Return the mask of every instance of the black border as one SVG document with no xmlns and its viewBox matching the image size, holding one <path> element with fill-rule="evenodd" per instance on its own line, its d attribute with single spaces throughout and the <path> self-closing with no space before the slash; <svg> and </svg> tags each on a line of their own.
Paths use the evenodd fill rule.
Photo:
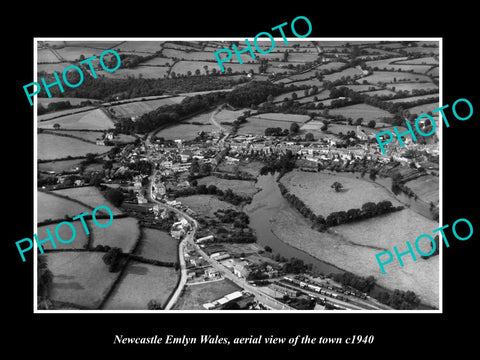
<svg viewBox="0 0 480 360">
<path fill-rule="evenodd" d="M 304 4 L 272 5 L 267 12 L 261 13 L 257 4 L 235 3 L 203 4 L 196 9 L 186 3 L 173 10 L 161 3 L 133 8 L 133 4 L 110 4 L 103 9 L 96 4 L 77 4 L 77 11 L 65 7 L 56 9 L 38 8 L 23 14 L 20 35 L 9 28 L 4 29 L 6 51 L 1 55 L 8 79 L 4 87 L 8 100 L 4 105 L 8 110 L 4 122 L 4 157 L 6 161 L 3 174 L 4 192 L 8 194 L 6 221 L 5 247 L 8 269 L 3 297 L 10 303 L 3 310 L 8 317 L 7 346 L 17 350 L 24 349 L 25 345 L 54 358 L 67 355 L 63 351 L 94 356 L 98 350 L 111 354 L 137 354 L 153 350 L 156 356 L 164 356 L 168 349 L 197 356 L 204 350 L 214 356 L 233 352 L 259 355 L 253 351 L 259 346 L 206 346 L 112 345 L 114 335 L 136 336 L 218 334 L 222 336 L 277 335 L 285 337 L 308 334 L 312 336 L 328 336 L 375 335 L 374 345 L 332 346 L 262 346 L 270 352 L 310 352 L 314 357 L 330 353 L 343 356 L 344 351 L 377 355 L 380 348 L 390 350 L 383 355 L 418 353 L 431 354 L 445 347 L 460 345 L 464 352 L 474 344 L 474 332 L 465 326 L 475 313 L 476 285 L 474 268 L 478 238 L 478 216 L 470 205 L 475 201 L 476 164 L 475 141 L 476 136 L 478 95 L 472 91 L 478 71 L 475 65 L 476 33 L 475 9 L 459 4 L 448 9 L 437 8 L 439 3 L 421 10 L 419 4 L 395 3 L 379 6 L 369 3 L 352 5 L 336 3 L 330 10 L 323 3 L 313 6 Z M 33 81 L 33 37 L 57 36 L 125 37 L 240 36 L 249 37 L 301 15 L 308 17 L 313 25 L 312 37 L 443 37 L 443 104 L 452 104 L 457 98 L 467 98 L 473 103 L 474 116 L 465 123 L 452 119 L 450 128 L 444 129 L 443 148 L 443 224 L 451 224 L 458 218 L 468 218 L 474 225 L 474 236 L 464 243 L 453 239 L 450 248 L 443 248 L 444 296 L 444 314 L 166 314 L 33 314 L 33 257 L 29 255 L 23 264 L 13 242 L 33 234 L 33 107 L 28 106 L 22 86 Z"/>
</svg>

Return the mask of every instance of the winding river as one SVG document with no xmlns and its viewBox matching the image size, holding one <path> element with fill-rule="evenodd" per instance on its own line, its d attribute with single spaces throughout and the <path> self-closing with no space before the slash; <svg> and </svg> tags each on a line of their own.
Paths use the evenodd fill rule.
<svg viewBox="0 0 480 360">
<path fill-rule="evenodd" d="M 257 243 L 263 247 L 268 245 L 272 249 L 274 254 L 277 253 L 286 258 L 292 257 L 303 260 L 307 264 L 311 264 L 314 273 L 327 275 L 331 273 L 345 273 L 343 269 L 339 268 L 332 264 L 323 261 L 301 250 L 286 243 L 276 236 L 272 230 L 271 221 L 280 210 L 289 212 L 293 216 L 302 218 L 302 215 L 292 208 L 285 198 L 281 195 L 280 190 L 276 182 L 277 174 L 269 174 L 267 175 L 260 175 L 257 179 L 256 187 L 260 189 L 254 196 L 251 203 L 242 210 L 249 216 L 250 223 L 249 226 L 255 231 L 257 238 Z M 396 198 L 410 208 L 426 217 L 431 218 L 431 215 L 427 205 L 420 201 L 416 201 L 403 194 L 399 194 Z M 377 178 L 375 182 L 390 191 L 391 182 L 391 178 Z M 370 294 L 375 296 L 380 291 L 392 292 L 392 290 L 376 285 Z M 349 173 L 331 173 L 340 176 L 359 178 L 361 174 Z M 421 304 L 418 309 L 432 309 L 429 307 Z"/>
</svg>

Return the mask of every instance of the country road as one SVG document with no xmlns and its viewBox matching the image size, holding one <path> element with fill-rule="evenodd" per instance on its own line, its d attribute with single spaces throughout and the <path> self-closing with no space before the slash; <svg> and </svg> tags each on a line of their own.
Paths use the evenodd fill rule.
<svg viewBox="0 0 480 360">
<path fill-rule="evenodd" d="M 187 214 L 177 209 L 157 200 L 152 197 L 152 189 L 154 177 L 156 176 L 156 171 L 154 171 L 149 180 L 149 185 L 147 190 L 147 194 L 150 200 L 158 204 L 163 207 L 175 212 L 179 216 L 183 217 L 192 225 L 192 229 L 179 244 L 178 251 L 180 262 L 181 276 L 177 287 L 168 302 L 165 306 L 164 310 L 170 310 L 178 299 L 186 283 L 187 276 L 186 271 L 186 266 L 184 256 L 184 247 L 187 242 L 195 247 L 197 251 L 207 262 L 224 276 L 242 288 L 254 295 L 266 305 L 272 309 L 295 310 L 295 309 L 285 304 L 280 302 L 268 295 L 262 292 L 257 288 L 247 283 L 245 279 L 239 278 L 223 265 L 212 259 L 194 242 L 195 233 L 198 225 L 195 219 L 194 219 Z"/>
</svg>

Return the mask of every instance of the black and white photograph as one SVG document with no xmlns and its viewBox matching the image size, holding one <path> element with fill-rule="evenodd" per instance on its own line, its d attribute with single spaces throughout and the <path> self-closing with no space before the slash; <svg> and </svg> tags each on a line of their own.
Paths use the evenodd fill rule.
<svg viewBox="0 0 480 360">
<path fill-rule="evenodd" d="M 439 310 L 440 306 L 439 236 L 432 232 L 439 227 L 440 144 L 439 128 L 441 45 L 440 39 L 294 39 L 279 39 L 255 42 L 258 51 L 239 52 L 255 41 L 214 39 L 125 41 L 121 39 L 37 40 L 37 114 L 37 236 L 40 241 L 54 235 L 37 250 L 37 310 L 166 310 L 199 311 L 222 310 L 348 311 Z M 88 217 L 72 219 L 101 205 L 109 207 L 111 224 Z M 405 240 L 410 238 L 414 253 L 397 255 L 409 250 Z M 432 235 L 415 243 L 420 234 Z M 55 72 L 64 84 L 55 84 Z"/>
<path fill-rule="evenodd" d="M 412 3 L 246 3 L 164 3 L 34 4 L 14 6 L 13 22 L 4 21 L 3 65 L 4 73 L 3 159 L 4 227 L 6 352 L 32 348 L 38 358 L 93 357 L 193 357 L 197 359 L 232 357 L 366 358 L 376 356 L 432 357 L 455 348 L 466 354 L 476 346 L 475 332 L 465 325 L 475 321 L 476 282 L 479 233 L 476 164 L 479 108 L 475 48 L 476 21 L 472 5 Z"/>
</svg>

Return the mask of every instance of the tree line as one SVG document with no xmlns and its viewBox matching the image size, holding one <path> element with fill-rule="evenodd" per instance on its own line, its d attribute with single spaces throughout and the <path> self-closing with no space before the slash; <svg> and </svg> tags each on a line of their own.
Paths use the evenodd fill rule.
<svg viewBox="0 0 480 360">
<path fill-rule="evenodd" d="M 243 203 L 247 203 L 251 202 L 251 197 L 244 197 L 234 193 L 231 189 L 227 189 L 224 191 L 218 188 L 212 184 L 207 187 L 206 185 L 202 184 L 203 185 L 193 186 L 183 189 L 179 189 L 172 192 L 173 197 L 178 197 L 196 195 L 213 195 L 217 196 L 221 200 L 230 203 L 234 205 L 239 205 Z"/>
<path fill-rule="evenodd" d="M 371 202 L 364 203 L 360 209 L 354 208 L 344 211 L 332 212 L 325 218 L 321 215 L 317 215 L 298 197 L 288 191 L 286 187 L 282 183 L 278 182 L 279 189 L 282 195 L 290 204 L 306 218 L 313 222 L 313 228 L 319 231 L 325 231 L 329 227 L 335 226 L 347 223 L 361 220 L 377 216 L 396 211 L 402 210 L 404 207 L 402 206 L 394 207 L 391 202 L 387 200 L 381 201 L 377 203 Z"/>
</svg>

